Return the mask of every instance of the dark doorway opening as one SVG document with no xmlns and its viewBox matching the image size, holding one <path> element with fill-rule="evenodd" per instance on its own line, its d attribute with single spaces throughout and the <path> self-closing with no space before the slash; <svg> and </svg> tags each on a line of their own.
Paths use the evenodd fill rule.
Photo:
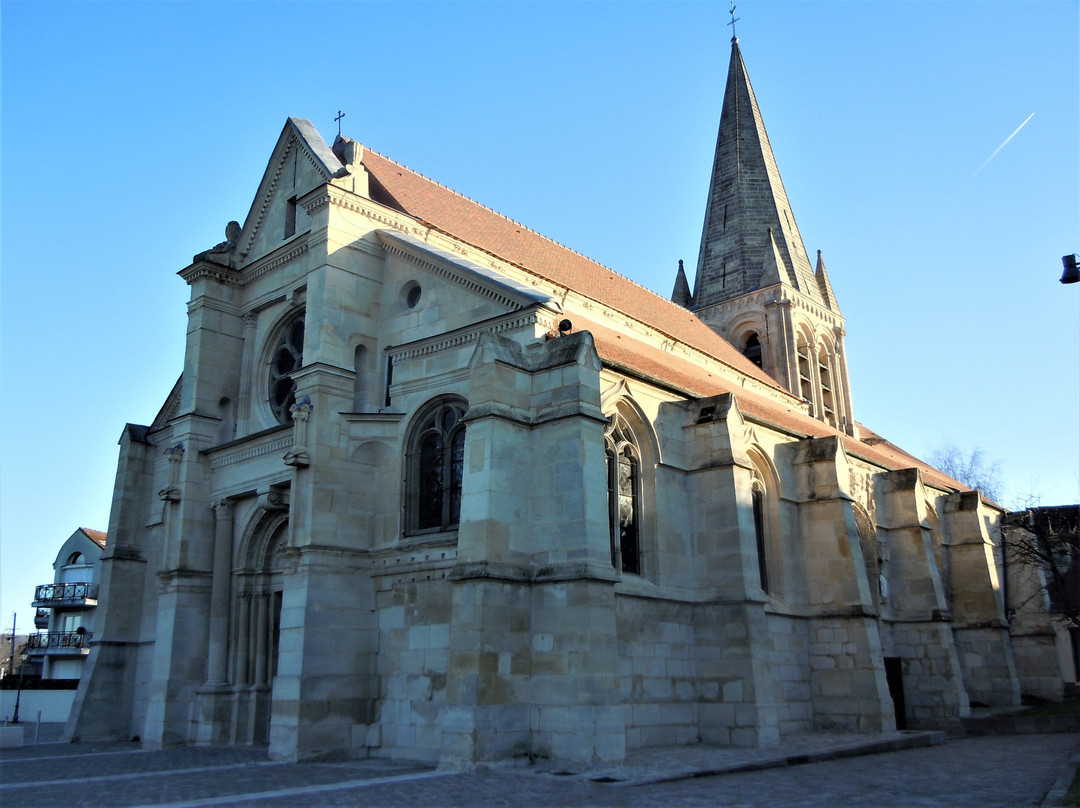
<svg viewBox="0 0 1080 808">
<path fill-rule="evenodd" d="M 907 725 L 903 686 L 902 659 L 897 657 L 885 657 L 884 661 L 885 671 L 889 693 L 893 701 L 894 706 L 895 720 L 897 730 L 907 730 Z"/>
</svg>

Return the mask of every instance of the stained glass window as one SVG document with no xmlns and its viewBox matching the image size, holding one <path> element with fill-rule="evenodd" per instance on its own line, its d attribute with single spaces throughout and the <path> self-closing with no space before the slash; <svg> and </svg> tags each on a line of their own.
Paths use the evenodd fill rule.
<svg viewBox="0 0 1080 808">
<path fill-rule="evenodd" d="M 606 433 L 607 448 L 609 517 L 611 537 L 612 565 L 624 572 L 638 575 L 641 571 L 639 537 L 640 515 L 640 466 L 637 449 L 628 426 L 620 416 L 614 415 Z"/>
<path fill-rule="evenodd" d="M 460 520 L 461 497 L 464 466 L 465 426 L 462 420 L 466 406 L 460 400 L 443 400 L 428 410 L 418 421 L 412 437 L 408 463 L 410 478 L 408 482 L 409 498 L 408 526 L 410 532 L 455 528 Z"/>
<path fill-rule="evenodd" d="M 296 383 L 291 375 L 301 368 L 303 363 L 304 317 L 299 315 L 286 327 L 280 337 L 271 357 L 269 379 L 269 400 L 272 411 L 279 423 L 286 424 L 292 420 L 291 408 L 295 402 Z"/>
</svg>

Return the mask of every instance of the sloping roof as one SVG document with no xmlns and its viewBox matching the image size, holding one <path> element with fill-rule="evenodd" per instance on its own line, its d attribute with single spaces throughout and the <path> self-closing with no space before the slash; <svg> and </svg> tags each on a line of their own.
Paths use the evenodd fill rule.
<svg viewBox="0 0 1080 808">
<path fill-rule="evenodd" d="M 575 321 L 576 330 L 589 330 L 593 335 L 597 350 L 603 362 L 631 375 L 636 375 L 650 382 L 701 397 L 730 393 L 736 396 L 739 408 L 745 417 L 767 424 L 800 438 L 839 436 L 847 453 L 888 469 L 919 468 L 925 483 L 941 489 L 965 491 L 969 488 L 865 428 L 861 428 L 863 440 L 846 435 L 801 410 L 732 383 L 731 379 L 707 372 L 691 362 L 641 342 L 597 323 L 586 321 L 579 317 Z"/>
<path fill-rule="evenodd" d="M 105 532 L 82 527 L 78 529 L 85 534 L 89 539 L 102 548 L 106 547 L 107 535 Z"/>
<path fill-rule="evenodd" d="M 737 376 L 726 378 L 705 370 L 700 366 L 575 313 L 575 330 L 590 330 L 602 359 L 610 365 L 669 388 L 702 397 L 728 392 L 736 395 L 743 415 L 802 437 L 840 436 L 847 453 L 889 469 L 919 467 L 927 484 L 947 490 L 970 490 L 962 484 L 875 434 L 869 442 L 850 437 L 802 411 L 800 402 L 692 313 L 606 267 L 366 147 L 362 162 L 374 182 L 372 196 L 425 224 L 539 277 L 617 310 L 665 334 L 778 391 L 791 401 L 790 406 L 737 384 Z"/>
<path fill-rule="evenodd" d="M 433 228 L 519 267 L 529 273 L 589 298 L 618 311 L 712 357 L 737 371 L 788 395 L 787 391 L 689 311 L 606 267 L 365 147 L 362 163 L 384 194 L 373 191 L 373 196 Z"/>
</svg>

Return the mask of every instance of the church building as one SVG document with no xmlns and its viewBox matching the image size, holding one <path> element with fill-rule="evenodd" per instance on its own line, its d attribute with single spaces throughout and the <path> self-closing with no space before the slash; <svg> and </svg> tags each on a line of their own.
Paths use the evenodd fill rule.
<svg viewBox="0 0 1080 808">
<path fill-rule="evenodd" d="M 124 428 L 102 572 L 97 630 L 66 734 L 72 740 L 138 737 L 150 749 L 182 744 L 267 744 L 274 759 L 381 756 L 460 766 L 516 759 L 617 761 L 636 748 L 681 744 L 764 745 L 794 733 L 956 727 L 974 705 L 1019 706 L 1027 656 L 1054 652 L 1034 643 L 1014 655 L 1000 587 L 999 508 L 854 420 L 842 314 L 821 256 L 806 252 L 736 39 L 730 65 L 693 289 L 681 264 L 670 300 L 344 136 L 329 145 L 306 119 L 287 119 L 245 220 L 178 273 L 190 287 L 184 368 L 153 424 Z"/>
</svg>

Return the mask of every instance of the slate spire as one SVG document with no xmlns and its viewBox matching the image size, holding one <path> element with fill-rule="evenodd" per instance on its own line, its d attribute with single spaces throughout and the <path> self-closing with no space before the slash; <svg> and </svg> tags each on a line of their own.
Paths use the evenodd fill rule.
<svg viewBox="0 0 1080 808">
<path fill-rule="evenodd" d="M 685 308 L 690 308 L 692 304 L 692 299 L 687 278 L 685 272 L 682 259 L 679 259 L 676 279 L 671 298 L 672 302 Z"/>
<path fill-rule="evenodd" d="M 823 302 L 820 288 L 795 221 L 737 40 L 734 36 L 700 248 L 693 299 L 695 311 L 760 288 L 770 277 L 785 280 L 813 299 Z M 775 254 L 782 266 L 770 266 Z"/>
</svg>

